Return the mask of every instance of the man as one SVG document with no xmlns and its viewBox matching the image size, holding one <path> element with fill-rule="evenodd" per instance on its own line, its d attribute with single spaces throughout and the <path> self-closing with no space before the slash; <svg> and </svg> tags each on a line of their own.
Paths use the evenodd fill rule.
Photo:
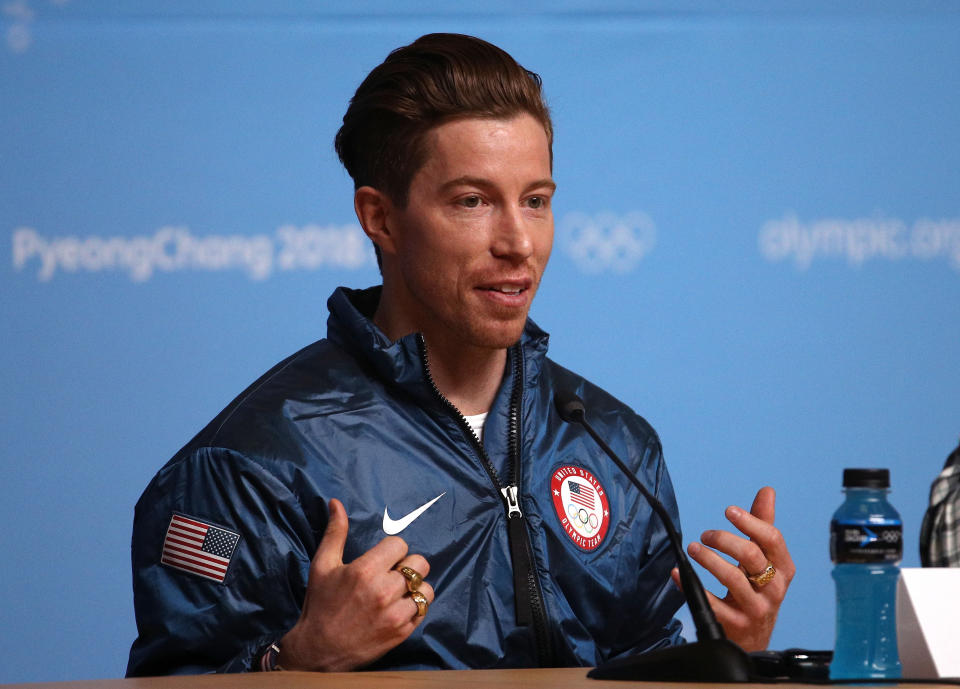
<svg viewBox="0 0 960 689">
<path fill-rule="evenodd" d="M 679 642 L 679 592 L 670 579 L 673 560 L 663 528 L 641 497 L 578 428 L 563 423 L 552 402 L 558 389 L 576 392 L 613 446 L 677 517 L 675 501 L 656 434 L 644 420 L 601 390 L 546 358 L 547 336 L 526 317 L 550 254 L 553 233 L 552 128 L 538 78 L 488 42 L 439 33 L 395 51 L 358 87 L 336 139 L 337 151 L 355 183 L 355 211 L 377 249 L 384 286 L 362 291 L 338 289 L 330 299 L 329 336 L 286 359 L 248 388 L 158 473 L 137 505 L 133 543 L 134 584 L 139 635 L 131 650 L 129 674 L 273 669 L 468 668 L 595 664 L 619 655 Z M 743 570 L 696 543 L 689 552 L 730 590 L 726 600 L 711 600 L 729 635 L 749 650 L 765 647 L 794 566 L 773 521 L 773 490 L 763 489 L 750 513 L 730 507 L 726 516 L 752 541 L 725 531 L 706 532 L 702 542 L 736 559 Z"/>
</svg>

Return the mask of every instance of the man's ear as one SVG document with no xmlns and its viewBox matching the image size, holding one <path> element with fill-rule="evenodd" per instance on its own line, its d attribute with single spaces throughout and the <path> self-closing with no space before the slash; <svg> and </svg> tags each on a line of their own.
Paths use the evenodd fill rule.
<svg viewBox="0 0 960 689">
<path fill-rule="evenodd" d="M 379 247 L 381 252 L 395 253 L 395 237 L 391 232 L 389 225 L 389 220 L 393 206 L 388 196 L 382 192 L 370 186 L 361 186 L 355 192 L 354 202 L 356 214 L 365 233 L 371 241 Z"/>
</svg>

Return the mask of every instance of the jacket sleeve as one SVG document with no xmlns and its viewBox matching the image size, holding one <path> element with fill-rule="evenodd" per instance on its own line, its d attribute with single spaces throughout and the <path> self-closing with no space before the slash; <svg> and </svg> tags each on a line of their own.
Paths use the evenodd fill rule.
<svg viewBox="0 0 960 689">
<path fill-rule="evenodd" d="M 303 601 L 310 561 L 318 541 L 310 522 L 319 522 L 325 529 L 326 513 L 309 518 L 290 489 L 260 465 L 237 452 L 218 448 L 201 448 L 165 466 L 151 482 L 136 506 L 132 540 L 133 589 L 138 636 L 130 651 L 127 676 L 246 671 L 252 667 L 269 644 L 283 636 L 297 621 Z"/>
<path fill-rule="evenodd" d="M 635 581 L 634 600 L 643 601 L 642 618 L 646 620 L 645 626 L 633 628 L 633 638 L 627 647 L 616 648 L 607 659 L 642 653 L 669 646 L 685 643 L 682 633 L 683 625 L 675 615 L 686 599 L 670 578 L 670 572 L 677 562 L 667 531 L 656 514 L 651 513 L 644 529 L 635 523 L 632 556 L 641 555 Z M 654 486 L 653 494 L 660 500 L 679 532 L 680 528 L 679 512 L 672 483 L 669 476 L 659 440 L 652 432 L 640 459 L 638 473 L 644 475 L 648 484 Z"/>
</svg>

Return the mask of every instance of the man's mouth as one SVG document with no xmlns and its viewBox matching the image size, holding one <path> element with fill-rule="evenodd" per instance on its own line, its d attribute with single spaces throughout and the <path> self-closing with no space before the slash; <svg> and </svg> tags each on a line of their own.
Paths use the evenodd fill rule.
<svg viewBox="0 0 960 689">
<path fill-rule="evenodd" d="M 510 297 L 516 297 L 533 288 L 533 280 L 527 276 L 519 275 L 514 277 L 500 276 L 492 276 L 478 284 L 478 289 L 504 295 Z"/>
<path fill-rule="evenodd" d="M 488 291 L 498 292 L 504 294 L 514 296 L 518 295 L 527 289 L 516 285 L 496 285 L 493 286 L 482 288 Z"/>
</svg>

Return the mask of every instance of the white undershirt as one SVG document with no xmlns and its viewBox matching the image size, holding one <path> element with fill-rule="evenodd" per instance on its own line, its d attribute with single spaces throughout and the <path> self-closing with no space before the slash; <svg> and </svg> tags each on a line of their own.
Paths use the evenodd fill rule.
<svg viewBox="0 0 960 689">
<path fill-rule="evenodd" d="M 473 431 L 479 441 L 482 441 L 484 424 L 488 414 L 488 411 L 480 414 L 465 416 L 464 417 Z"/>
</svg>

